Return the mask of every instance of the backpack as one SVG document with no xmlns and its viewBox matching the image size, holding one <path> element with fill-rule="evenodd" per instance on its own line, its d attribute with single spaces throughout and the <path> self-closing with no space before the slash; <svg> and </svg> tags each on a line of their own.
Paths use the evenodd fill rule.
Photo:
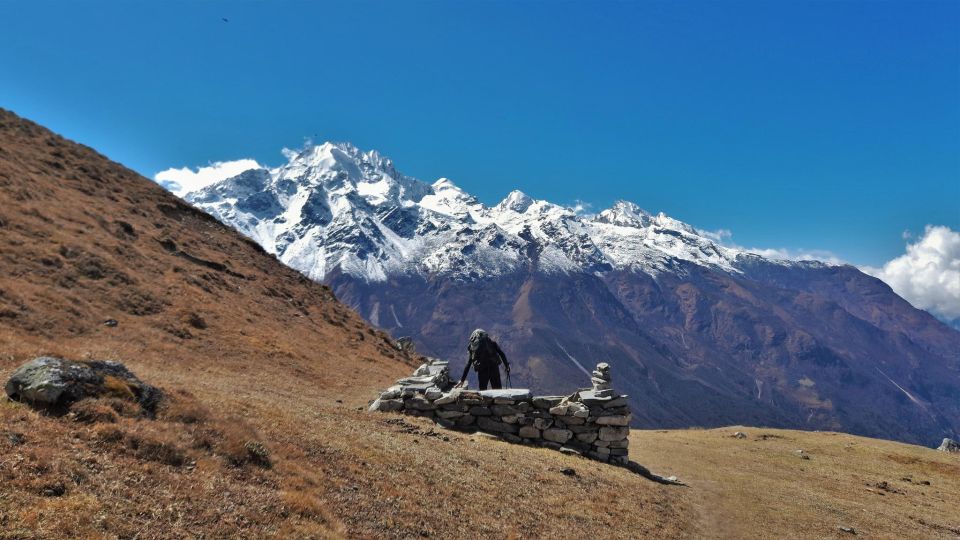
<svg viewBox="0 0 960 540">
<path fill-rule="evenodd" d="M 469 355 L 471 360 L 474 360 L 474 369 L 478 372 L 482 364 L 484 367 L 493 366 L 498 366 L 501 362 L 500 356 L 497 352 L 497 348 L 492 339 L 484 331 L 475 332 L 471 337 L 468 346 Z"/>
</svg>

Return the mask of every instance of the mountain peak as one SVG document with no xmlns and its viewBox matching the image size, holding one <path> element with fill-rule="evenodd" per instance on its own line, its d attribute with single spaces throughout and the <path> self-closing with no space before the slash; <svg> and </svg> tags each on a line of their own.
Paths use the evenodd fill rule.
<svg viewBox="0 0 960 540">
<path fill-rule="evenodd" d="M 625 200 L 617 200 L 610 208 L 599 213 L 594 219 L 596 222 L 629 227 L 647 227 L 651 222 L 651 215 L 636 204 Z"/>
<path fill-rule="evenodd" d="M 510 210 L 521 214 L 526 212 L 527 210 L 535 201 L 530 197 L 521 191 L 517 190 L 513 190 L 508 194 L 506 198 L 497 205 L 497 209 L 502 210 Z"/>
</svg>

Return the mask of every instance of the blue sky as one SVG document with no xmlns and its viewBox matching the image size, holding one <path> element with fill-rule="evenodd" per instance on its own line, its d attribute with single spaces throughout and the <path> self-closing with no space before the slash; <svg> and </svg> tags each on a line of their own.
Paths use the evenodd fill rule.
<svg viewBox="0 0 960 540">
<path fill-rule="evenodd" d="M 754 247 L 827 250 L 850 262 L 876 266 L 904 252 L 903 231 L 922 234 L 927 223 L 960 230 L 960 2 L 337 2 L 61 2 L 0 0 L 0 105 L 86 144 L 150 177 L 162 169 L 244 158 L 278 165 L 281 147 L 302 145 L 304 138 L 346 140 L 392 157 L 402 172 L 430 181 L 445 175 L 490 204 L 515 188 L 558 203 L 587 202 L 599 211 L 621 197 L 709 230 L 729 229 L 736 244 Z"/>
</svg>

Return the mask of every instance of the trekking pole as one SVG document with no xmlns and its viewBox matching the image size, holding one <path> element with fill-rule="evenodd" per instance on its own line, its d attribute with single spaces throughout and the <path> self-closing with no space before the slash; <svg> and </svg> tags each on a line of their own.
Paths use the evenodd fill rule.
<svg viewBox="0 0 960 540">
<path fill-rule="evenodd" d="M 509 371 L 507 372 L 506 373 L 506 386 L 508 389 L 512 389 L 512 384 L 510 375 Z"/>
</svg>

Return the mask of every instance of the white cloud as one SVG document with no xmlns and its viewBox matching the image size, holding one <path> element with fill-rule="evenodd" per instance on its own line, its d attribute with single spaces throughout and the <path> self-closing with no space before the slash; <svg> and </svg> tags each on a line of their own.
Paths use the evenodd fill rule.
<svg viewBox="0 0 960 540">
<path fill-rule="evenodd" d="M 777 248 L 743 248 L 747 251 L 767 258 L 797 261 L 806 260 L 813 260 L 822 262 L 833 265 L 843 265 L 847 262 L 830 251 L 824 250 L 816 250 Z"/>
<path fill-rule="evenodd" d="M 250 169 L 262 168 L 254 159 L 242 159 L 233 161 L 214 162 L 204 167 L 199 167 L 194 170 L 188 167 L 178 168 L 171 168 L 154 174 L 154 180 L 167 189 L 179 196 L 183 196 L 187 193 L 198 190 L 224 179 L 229 178 Z"/>
<path fill-rule="evenodd" d="M 709 239 L 717 243 L 724 244 L 732 239 L 732 232 L 728 229 L 719 229 L 715 231 L 699 230 L 698 228 L 699 233 Z"/>
<path fill-rule="evenodd" d="M 569 207 L 574 213 L 586 217 L 592 215 L 592 204 L 578 199 L 575 201 L 573 206 Z"/>
<path fill-rule="evenodd" d="M 926 310 L 943 319 L 954 321 L 960 318 L 960 232 L 953 230 L 946 226 L 928 226 L 915 243 L 907 243 L 906 253 L 887 262 L 882 268 L 862 267 L 861 270 L 884 281 L 898 294 L 918 308 Z"/>
<path fill-rule="evenodd" d="M 712 241 L 723 246 L 737 249 L 758 255 L 766 258 L 796 261 L 807 260 L 814 260 L 833 265 L 844 265 L 845 261 L 830 251 L 813 249 L 764 248 L 747 248 L 733 241 L 733 232 L 728 229 L 720 229 L 712 231 L 697 229 L 699 234 Z"/>
</svg>

